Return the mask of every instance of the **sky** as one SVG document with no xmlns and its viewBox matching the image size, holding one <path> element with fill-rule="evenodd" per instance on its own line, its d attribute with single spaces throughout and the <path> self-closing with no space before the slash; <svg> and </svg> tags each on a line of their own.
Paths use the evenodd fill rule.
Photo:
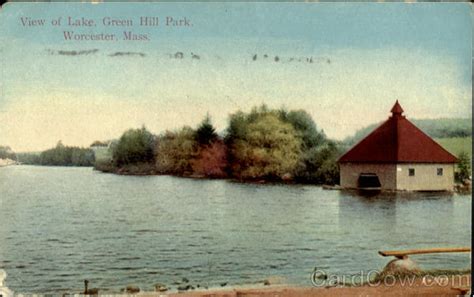
<svg viewBox="0 0 474 297">
<path fill-rule="evenodd" d="M 472 117 L 472 14 L 470 5 L 465 3 L 159 3 L 9 3 L 0 10 L 0 88 L 0 145 L 9 145 L 17 152 L 42 150 L 52 147 L 60 140 L 66 145 L 89 146 L 93 141 L 117 138 L 127 129 L 145 126 L 155 134 L 187 125 L 195 128 L 208 112 L 218 130 L 225 131 L 229 114 L 265 103 L 268 107 L 306 110 L 329 138 L 341 139 L 370 124 L 386 119 L 393 104 L 398 99 L 409 118 Z M 64 31 L 73 31 L 80 34 L 101 33 L 116 34 L 118 41 L 64 41 Z M 92 19 L 98 24 L 94 27 L 73 27 L 66 24 L 67 17 Z M 103 17 L 133 21 L 134 27 L 103 26 Z M 149 41 L 122 41 L 123 30 L 148 35 Z M 164 25 L 165 17 L 186 18 L 191 26 L 172 27 Z M 154 27 L 143 27 L 138 24 L 140 16 L 158 17 L 161 25 Z M 22 26 L 21 17 L 46 20 L 45 26 Z M 62 17 L 61 26 L 52 26 L 51 21 Z"/>
</svg>

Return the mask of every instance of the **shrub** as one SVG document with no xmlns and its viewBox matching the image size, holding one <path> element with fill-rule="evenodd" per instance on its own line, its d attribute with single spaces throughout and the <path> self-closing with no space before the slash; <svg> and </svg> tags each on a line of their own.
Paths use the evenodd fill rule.
<svg viewBox="0 0 474 297">
<path fill-rule="evenodd" d="M 461 152 L 458 156 L 457 170 L 455 173 L 455 177 L 456 181 L 461 182 L 463 182 L 471 177 L 471 163 L 469 155 L 465 152 Z"/>
<path fill-rule="evenodd" d="M 116 145 L 114 145 L 112 157 L 114 164 L 119 167 L 130 164 L 145 163 L 154 163 L 154 154 L 155 138 L 144 126 L 140 129 L 130 129 L 123 134 Z"/>
</svg>

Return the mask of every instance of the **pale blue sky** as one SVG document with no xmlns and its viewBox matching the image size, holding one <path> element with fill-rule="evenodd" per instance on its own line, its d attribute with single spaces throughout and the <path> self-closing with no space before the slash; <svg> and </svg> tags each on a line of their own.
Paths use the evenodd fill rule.
<svg viewBox="0 0 474 297">
<path fill-rule="evenodd" d="M 18 150 L 36 150 L 53 146 L 59 139 L 70 145 L 89 145 L 93 140 L 116 138 L 127 128 L 145 125 L 155 133 L 185 125 L 196 125 L 208 110 L 219 130 L 225 129 L 229 113 L 263 103 L 273 107 L 302 108 L 308 111 L 328 136 L 340 139 L 371 123 L 385 119 L 394 101 L 399 99 L 409 118 L 471 117 L 471 68 L 472 12 L 468 3 L 387 4 L 369 3 L 166 3 L 48 4 L 14 4 L 6 5 L 0 13 L 0 39 L 2 47 L 2 91 L 0 99 L 0 144 L 7 144 Z M 65 42 L 61 31 L 72 29 L 65 27 L 24 28 L 21 24 L 20 15 L 49 20 L 57 17 L 82 16 L 94 19 L 99 23 L 104 16 L 137 20 L 139 16 L 188 17 L 194 26 L 187 28 L 133 28 L 139 33 L 149 33 L 151 42 Z M 121 35 L 125 28 L 105 28 L 99 25 L 92 29 L 76 29 L 77 32 L 106 32 Z M 60 55 L 60 51 L 95 51 L 86 55 Z M 184 53 L 184 59 L 173 59 L 168 56 L 179 51 Z M 132 52 L 137 54 L 110 57 L 116 52 Z M 200 59 L 191 59 L 191 53 L 199 55 Z"/>
</svg>

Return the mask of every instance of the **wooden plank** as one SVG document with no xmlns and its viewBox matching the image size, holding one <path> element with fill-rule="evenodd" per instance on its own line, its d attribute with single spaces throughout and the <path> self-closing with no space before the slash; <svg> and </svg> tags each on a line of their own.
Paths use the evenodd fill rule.
<svg viewBox="0 0 474 297">
<path fill-rule="evenodd" d="M 452 287 L 453 291 L 454 290 L 460 291 L 458 292 L 463 296 L 467 294 L 471 289 L 471 287 L 469 286 L 462 286 L 460 287 Z"/>
<path fill-rule="evenodd" d="M 442 248 L 420 249 L 405 250 L 383 251 L 379 251 L 378 253 L 382 256 L 387 257 L 385 256 L 390 256 L 401 257 L 414 254 L 420 254 L 439 253 L 443 253 L 464 252 L 471 252 L 471 248 L 467 247 L 463 247 L 459 248 Z"/>
</svg>

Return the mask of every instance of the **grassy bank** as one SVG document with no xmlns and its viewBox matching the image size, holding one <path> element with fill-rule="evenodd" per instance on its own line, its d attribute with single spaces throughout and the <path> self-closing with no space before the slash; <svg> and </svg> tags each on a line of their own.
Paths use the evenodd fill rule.
<svg viewBox="0 0 474 297">
<path fill-rule="evenodd" d="M 437 142 L 447 150 L 451 153 L 457 156 L 462 152 L 464 152 L 468 153 L 472 160 L 472 137 L 452 137 L 450 138 L 435 138 L 436 143 Z"/>
</svg>

